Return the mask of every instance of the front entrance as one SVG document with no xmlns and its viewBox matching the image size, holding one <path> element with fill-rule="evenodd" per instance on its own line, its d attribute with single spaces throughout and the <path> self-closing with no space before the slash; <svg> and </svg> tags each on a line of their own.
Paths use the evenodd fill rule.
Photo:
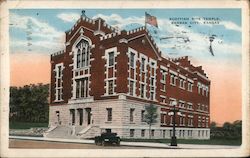
<svg viewBox="0 0 250 158">
<path fill-rule="evenodd" d="M 75 109 L 70 109 L 71 123 L 71 125 L 75 125 Z"/>
<path fill-rule="evenodd" d="M 87 125 L 91 124 L 91 114 L 92 116 L 91 112 L 91 108 L 86 108 L 85 111 L 86 109 L 87 117 Z"/>
<path fill-rule="evenodd" d="M 83 109 L 77 109 L 79 118 L 79 125 L 82 126 L 83 124 Z"/>
</svg>

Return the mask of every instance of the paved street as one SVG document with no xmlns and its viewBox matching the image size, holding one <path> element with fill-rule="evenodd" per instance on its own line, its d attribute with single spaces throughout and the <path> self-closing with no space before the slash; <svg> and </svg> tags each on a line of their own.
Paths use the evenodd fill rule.
<svg viewBox="0 0 250 158">
<path fill-rule="evenodd" d="M 39 149 L 145 149 L 150 147 L 143 147 L 125 146 L 114 146 L 116 145 L 110 146 L 98 146 L 94 144 L 90 144 L 72 143 L 55 142 L 45 141 L 27 140 L 10 139 L 9 142 L 9 148 L 20 148 Z"/>
<path fill-rule="evenodd" d="M 143 149 L 147 148 L 147 149 L 151 148 L 151 149 L 155 148 L 160 149 L 209 149 L 229 149 L 238 148 L 241 146 L 221 145 L 212 145 L 192 144 L 180 144 L 179 143 L 177 147 L 172 147 L 167 144 L 161 143 L 139 142 L 124 142 L 122 141 L 120 146 L 97 146 L 94 144 L 94 140 L 82 139 L 73 139 L 51 138 L 37 137 L 19 136 L 10 136 L 9 141 L 9 147 L 12 148 L 44 148 L 65 149 Z"/>
</svg>

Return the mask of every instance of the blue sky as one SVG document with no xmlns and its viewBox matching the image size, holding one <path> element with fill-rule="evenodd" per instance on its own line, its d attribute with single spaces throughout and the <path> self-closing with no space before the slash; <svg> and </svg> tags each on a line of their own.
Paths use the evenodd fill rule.
<svg viewBox="0 0 250 158">
<path fill-rule="evenodd" d="M 145 11 L 157 18 L 159 28 L 148 25 L 147 26 L 159 47 L 163 51 L 166 56 L 175 57 L 187 55 L 199 59 L 209 59 L 214 60 L 214 58 L 209 51 L 209 37 L 215 34 L 215 38 L 212 44 L 212 46 L 216 59 L 225 59 L 230 61 L 236 59 L 240 64 L 241 56 L 241 9 L 85 9 L 87 17 L 93 18 L 102 17 L 110 25 L 119 27 L 121 29 L 129 30 L 144 25 Z M 52 53 L 64 49 L 64 32 L 72 27 L 81 14 L 81 9 L 14 9 L 10 11 L 10 43 L 11 53 L 18 53 L 22 52 L 51 54 Z M 199 24 L 190 24 L 194 20 L 188 20 L 188 25 L 182 24 L 178 25 L 172 24 L 170 18 L 187 18 L 191 19 L 193 17 L 200 17 Z M 208 18 L 219 18 L 219 24 L 210 25 L 206 24 L 203 24 L 203 17 Z M 184 42 L 183 39 L 190 39 L 188 42 Z M 182 39 L 176 38 L 182 36 Z"/>
</svg>

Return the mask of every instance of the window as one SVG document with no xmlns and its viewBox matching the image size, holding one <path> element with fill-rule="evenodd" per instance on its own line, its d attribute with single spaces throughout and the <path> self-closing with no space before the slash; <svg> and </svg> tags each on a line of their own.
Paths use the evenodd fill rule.
<svg viewBox="0 0 250 158">
<path fill-rule="evenodd" d="M 205 89 L 203 87 L 202 89 L 202 95 L 204 95 L 204 93 Z"/>
<path fill-rule="evenodd" d="M 131 110 L 130 108 L 130 122 L 133 122 L 134 120 L 134 110 L 136 110 L 132 108 Z"/>
<path fill-rule="evenodd" d="M 141 122 L 145 122 L 144 121 L 145 110 L 142 110 L 141 113 Z"/>
<path fill-rule="evenodd" d="M 170 103 L 169 101 L 170 106 L 173 106 L 173 102 L 177 100 L 173 98 L 170 98 Z"/>
<path fill-rule="evenodd" d="M 171 129 L 169 133 L 170 135 L 171 138 L 173 135 L 173 133 Z"/>
<path fill-rule="evenodd" d="M 188 103 L 187 106 L 188 104 L 187 108 L 189 109 L 193 109 L 192 103 Z"/>
<path fill-rule="evenodd" d="M 179 107 L 184 108 L 185 108 L 185 102 L 181 101 L 179 101 Z"/>
<path fill-rule="evenodd" d="M 182 130 L 179 130 L 179 137 L 181 137 Z"/>
<path fill-rule="evenodd" d="M 77 79 L 76 82 L 76 98 L 84 98 L 88 97 L 88 78 L 80 78 L 82 79 Z"/>
<path fill-rule="evenodd" d="M 150 92 L 150 99 L 153 100 L 154 100 L 154 92 Z"/>
<path fill-rule="evenodd" d="M 198 84 L 198 94 L 201 94 L 201 88 Z"/>
<path fill-rule="evenodd" d="M 170 125 L 173 125 L 173 116 L 171 114 L 170 119 Z"/>
<path fill-rule="evenodd" d="M 134 81 L 129 81 L 130 85 L 129 83 L 129 94 L 133 96 L 134 94 Z"/>
<path fill-rule="evenodd" d="M 210 118 L 206 117 L 206 127 L 208 127 L 208 121 L 209 123 L 208 119 Z"/>
<path fill-rule="evenodd" d="M 141 130 L 141 137 L 145 137 L 145 130 L 143 130 L 145 129 Z"/>
<path fill-rule="evenodd" d="M 109 55 L 109 66 L 113 66 L 114 64 L 114 52 L 110 52 Z"/>
<path fill-rule="evenodd" d="M 142 58 L 141 61 L 141 71 L 144 72 L 145 70 L 145 58 Z"/>
<path fill-rule="evenodd" d="M 166 103 L 165 100 L 167 98 L 164 97 L 160 97 L 160 102 L 162 103 Z"/>
<path fill-rule="evenodd" d="M 166 71 L 161 69 L 161 76 L 162 74 L 161 82 L 164 83 L 166 82 Z"/>
<path fill-rule="evenodd" d="M 107 121 L 112 121 L 112 108 L 107 108 Z"/>
<path fill-rule="evenodd" d="M 134 129 L 130 129 L 130 137 L 134 137 L 134 132 L 135 130 Z"/>
<path fill-rule="evenodd" d="M 166 130 L 163 130 L 162 135 L 163 133 L 163 138 L 165 138 Z"/>
<path fill-rule="evenodd" d="M 76 46 L 77 50 L 77 53 L 76 58 L 77 56 L 76 62 L 76 66 L 77 68 L 81 68 L 89 65 L 89 43 L 85 40 L 82 39 Z"/>
<path fill-rule="evenodd" d="M 200 115 L 198 118 L 198 127 L 201 127 L 201 120 L 202 122 Z"/>
<path fill-rule="evenodd" d="M 141 98 L 144 98 L 144 90 L 145 92 L 144 88 L 145 90 L 145 85 L 143 84 L 141 84 L 141 90 L 140 88 L 141 92 L 140 91 L 141 95 Z"/>
<path fill-rule="evenodd" d="M 108 83 L 108 94 L 110 95 L 114 94 L 114 80 L 109 80 Z"/>
<path fill-rule="evenodd" d="M 170 84 L 174 86 L 176 85 L 176 79 L 175 75 L 171 74 L 170 77 Z"/>
<path fill-rule="evenodd" d="M 62 86 L 63 81 L 62 78 L 63 65 L 61 62 L 60 64 L 56 64 L 55 69 L 56 74 L 55 75 L 56 83 L 55 92 L 56 92 L 55 96 L 55 100 L 57 101 L 61 101 L 62 99 L 62 91 L 63 87 Z"/>
<path fill-rule="evenodd" d="M 188 91 L 192 92 L 193 84 L 189 82 L 188 83 Z"/>
<path fill-rule="evenodd" d="M 131 52 L 130 55 L 130 67 L 134 68 L 135 66 L 134 67 L 135 63 L 135 54 Z"/>
<path fill-rule="evenodd" d="M 208 88 L 207 86 L 206 92 L 206 96 L 208 96 Z"/>
<path fill-rule="evenodd" d="M 183 89 L 185 89 L 185 81 L 182 79 L 180 79 L 180 83 L 179 87 Z"/>
<path fill-rule="evenodd" d="M 166 89 L 165 85 L 166 87 L 166 71 L 165 70 L 161 70 L 161 76 L 162 74 L 161 83 L 161 89 L 164 93 Z"/>
<path fill-rule="evenodd" d="M 154 78 L 151 77 L 150 81 L 150 85 L 153 86 L 154 86 Z"/>
<path fill-rule="evenodd" d="M 154 134 L 155 130 L 151 130 L 151 136 L 154 137 Z"/>
<path fill-rule="evenodd" d="M 180 116 L 180 125 L 183 126 L 185 125 L 185 117 Z"/>
</svg>

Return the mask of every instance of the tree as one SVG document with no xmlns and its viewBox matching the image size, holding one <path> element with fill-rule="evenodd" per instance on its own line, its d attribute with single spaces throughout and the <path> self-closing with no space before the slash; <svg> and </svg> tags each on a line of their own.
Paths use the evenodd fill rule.
<svg viewBox="0 0 250 158">
<path fill-rule="evenodd" d="M 48 103 L 49 89 L 49 85 L 39 84 L 35 85 L 34 84 L 30 85 L 26 85 L 22 87 L 10 87 L 10 121 L 16 121 L 23 122 L 21 121 L 30 122 L 47 122 L 48 120 Z"/>
<path fill-rule="evenodd" d="M 156 123 L 157 121 L 158 114 L 157 113 L 157 106 L 156 106 L 152 104 L 151 104 L 147 106 L 146 106 L 145 110 L 146 110 L 145 118 L 145 122 L 149 125 L 149 139 L 151 139 L 151 128 L 152 124 Z"/>
<path fill-rule="evenodd" d="M 211 130 L 214 129 L 216 129 L 217 125 L 217 123 L 215 122 L 211 122 L 210 125 Z"/>
</svg>

